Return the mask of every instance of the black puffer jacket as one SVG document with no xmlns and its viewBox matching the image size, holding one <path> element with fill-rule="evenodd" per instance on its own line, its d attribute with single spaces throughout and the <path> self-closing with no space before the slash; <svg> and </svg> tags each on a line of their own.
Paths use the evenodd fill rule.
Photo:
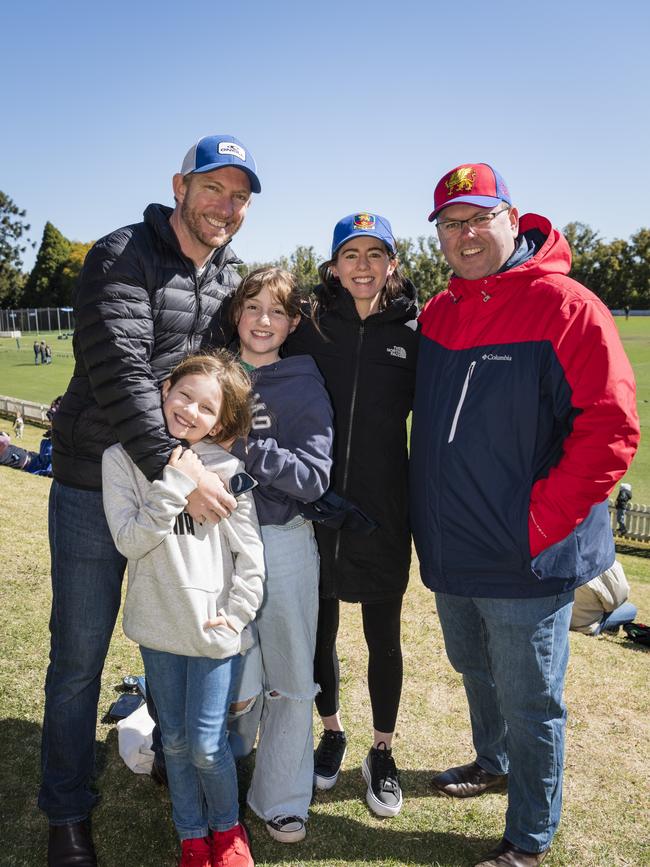
<svg viewBox="0 0 650 867">
<path fill-rule="evenodd" d="M 167 435 L 160 402 L 160 385 L 172 367 L 188 353 L 229 342 L 231 335 L 224 304 L 240 281 L 234 266 L 239 261 L 228 246 L 217 250 L 199 278 L 193 262 L 183 255 L 169 221 L 172 209 L 152 203 L 144 212 L 144 222 L 122 228 L 99 240 L 87 255 L 75 293 L 74 304 L 76 323 L 74 338 L 75 370 L 53 424 L 53 467 L 55 479 L 64 484 L 89 490 L 101 490 L 101 462 L 103 451 L 118 440 L 142 472 L 152 481 L 160 475 L 176 442 Z"/>
<path fill-rule="evenodd" d="M 408 470 L 406 420 L 412 406 L 418 341 L 416 326 L 417 308 L 414 288 L 410 283 L 406 291 L 385 310 L 361 320 L 349 293 L 340 286 L 335 293 L 332 306 L 318 315 L 320 334 L 310 320 L 304 320 L 288 340 L 287 354 L 309 354 L 314 358 L 322 374 L 334 408 L 335 434 L 335 457 L 331 487 L 339 494 L 353 501 L 380 524 L 369 537 L 350 531 L 335 531 L 315 524 L 321 560 L 321 596 L 353 602 L 380 602 L 401 596 L 406 589 L 410 564 L 411 544 L 408 517 Z"/>
</svg>

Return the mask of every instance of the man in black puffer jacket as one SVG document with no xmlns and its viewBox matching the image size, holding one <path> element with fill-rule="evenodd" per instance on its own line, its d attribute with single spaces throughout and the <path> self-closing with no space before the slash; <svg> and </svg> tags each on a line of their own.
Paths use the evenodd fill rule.
<svg viewBox="0 0 650 867">
<path fill-rule="evenodd" d="M 94 767 L 95 730 L 101 674 L 120 603 L 121 585 L 126 562 L 114 546 L 102 509 L 101 464 L 103 451 L 118 440 L 149 481 L 159 478 L 177 441 L 167 433 L 161 408 L 160 386 L 172 367 L 187 354 L 227 343 L 232 335 L 225 308 L 240 279 L 234 266 L 240 262 L 227 244 L 242 224 L 253 193 L 261 192 L 255 161 L 241 142 L 229 135 L 206 136 L 190 149 L 173 181 L 175 209 L 152 203 L 146 209 L 143 222 L 121 228 L 98 241 L 88 254 L 75 293 L 74 373 L 53 425 L 53 483 L 50 497 L 49 516 L 53 595 L 50 663 L 46 677 L 42 756 L 42 784 L 38 802 L 50 820 L 48 865 L 58 867 L 72 863 L 84 867 L 96 865 L 88 818 L 98 796 L 90 788 Z M 206 472 L 197 490 L 188 498 L 188 511 L 192 517 L 217 521 L 236 507 L 236 501 L 226 492 L 215 474 Z"/>
</svg>

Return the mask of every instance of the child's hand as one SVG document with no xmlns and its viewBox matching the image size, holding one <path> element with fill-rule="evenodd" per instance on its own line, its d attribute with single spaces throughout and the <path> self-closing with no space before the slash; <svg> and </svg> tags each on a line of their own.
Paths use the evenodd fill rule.
<svg viewBox="0 0 650 867">
<path fill-rule="evenodd" d="M 168 466 L 174 467 L 182 472 L 197 484 L 204 472 L 204 467 L 199 457 L 191 449 L 184 449 L 179 444 L 173 451 L 168 462 Z"/>
<path fill-rule="evenodd" d="M 211 620 L 206 621 L 203 625 L 204 632 L 209 630 L 209 629 L 221 626 L 225 626 L 235 633 L 236 632 L 229 624 L 224 616 L 220 615 Z"/>
</svg>

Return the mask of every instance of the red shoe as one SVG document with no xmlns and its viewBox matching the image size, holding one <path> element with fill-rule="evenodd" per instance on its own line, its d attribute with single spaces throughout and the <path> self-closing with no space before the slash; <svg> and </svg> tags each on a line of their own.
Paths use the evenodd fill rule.
<svg viewBox="0 0 650 867">
<path fill-rule="evenodd" d="M 208 838 L 192 838 L 181 841 L 181 856 L 178 867 L 212 867 L 211 845 Z"/>
<path fill-rule="evenodd" d="M 254 867 L 254 862 L 251 854 L 248 835 L 246 830 L 242 824 L 238 824 L 233 828 L 223 832 L 211 831 L 212 867 Z"/>
</svg>

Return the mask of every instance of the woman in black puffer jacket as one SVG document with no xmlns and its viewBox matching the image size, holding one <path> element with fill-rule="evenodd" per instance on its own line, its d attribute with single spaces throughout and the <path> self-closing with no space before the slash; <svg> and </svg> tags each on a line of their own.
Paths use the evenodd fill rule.
<svg viewBox="0 0 650 867">
<path fill-rule="evenodd" d="M 336 438 L 332 490 L 357 505 L 380 526 L 369 535 L 315 525 L 321 559 L 320 607 L 314 679 L 322 688 L 315 701 L 325 728 L 315 755 L 315 785 L 325 790 L 335 785 L 347 746 L 339 711 L 339 677 L 336 647 L 340 600 L 361 603 L 364 632 L 369 652 L 368 681 L 373 714 L 374 744 L 363 764 L 369 807 L 380 816 L 393 816 L 401 810 L 402 796 L 391 749 L 402 685 L 400 622 L 402 598 L 407 585 L 411 550 L 408 516 L 406 420 L 412 404 L 417 353 L 417 307 L 415 289 L 398 271 L 395 242 L 389 222 L 381 216 L 361 212 L 344 218 L 335 226 L 331 259 L 318 269 L 323 284 L 318 287 L 313 320 L 305 319 L 288 341 L 288 354 L 311 354 L 320 368 L 334 408 Z"/>
</svg>

